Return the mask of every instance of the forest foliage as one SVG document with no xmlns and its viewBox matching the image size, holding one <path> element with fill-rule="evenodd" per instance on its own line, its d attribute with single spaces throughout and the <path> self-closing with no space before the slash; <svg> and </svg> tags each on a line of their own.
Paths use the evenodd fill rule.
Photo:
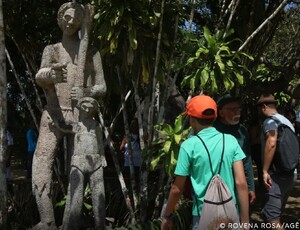
<svg viewBox="0 0 300 230">
<path fill-rule="evenodd" d="M 274 0 L 265 1 L 245 0 L 191 0 L 187 1 L 153 0 L 85 0 L 76 2 L 95 4 L 96 9 L 91 36 L 91 42 L 101 53 L 108 93 L 100 104 L 105 125 L 117 152 L 119 143 L 131 118 L 135 115 L 139 121 L 141 146 L 143 151 L 143 166 L 141 172 L 142 180 L 140 198 L 141 202 L 138 211 L 134 214 L 138 221 L 145 222 L 159 217 L 164 200 L 167 195 L 166 183 L 172 174 L 177 157 L 180 143 L 187 135 L 184 118 L 179 115 L 185 110 L 185 102 L 192 96 L 202 93 L 210 95 L 216 99 L 224 93 L 231 92 L 242 96 L 246 114 L 250 112 L 258 95 L 263 92 L 274 92 L 283 107 L 297 104 L 300 98 L 299 74 L 300 64 L 300 1 Z M 43 90 L 35 85 L 34 77 L 39 68 L 43 48 L 48 44 L 58 42 L 62 36 L 56 21 L 57 10 L 64 1 L 58 0 L 41 1 L 37 0 L 3 0 L 6 48 L 11 58 L 11 63 L 7 61 L 8 119 L 8 126 L 19 141 L 19 152 L 24 151 L 25 142 L 22 138 L 33 113 L 39 119 L 45 101 Z M 157 173 L 157 185 L 148 187 L 154 168 Z M 33 109 L 30 113 L 26 99 Z M 119 225 L 123 217 L 113 223 Z M 20 83 L 15 79 L 18 75 Z"/>
</svg>

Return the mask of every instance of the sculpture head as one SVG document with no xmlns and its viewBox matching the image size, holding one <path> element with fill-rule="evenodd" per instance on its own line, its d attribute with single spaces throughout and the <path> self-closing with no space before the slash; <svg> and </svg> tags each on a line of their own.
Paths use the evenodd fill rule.
<svg viewBox="0 0 300 230">
<path fill-rule="evenodd" d="M 92 117 L 98 112 L 99 106 L 98 101 L 91 97 L 83 97 L 83 98 L 79 100 L 77 106 L 80 112 L 86 114 L 88 116 Z"/>
<path fill-rule="evenodd" d="M 68 34 L 71 35 L 78 31 L 80 29 L 81 25 L 84 15 L 84 6 L 78 3 L 70 2 L 69 2 L 62 4 L 58 11 L 57 18 L 58 24 L 60 28 L 63 32 Z"/>
</svg>

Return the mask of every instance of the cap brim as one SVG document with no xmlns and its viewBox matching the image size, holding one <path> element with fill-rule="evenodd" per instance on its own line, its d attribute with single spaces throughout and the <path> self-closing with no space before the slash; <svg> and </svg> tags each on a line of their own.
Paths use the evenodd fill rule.
<svg viewBox="0 0 300 230">
<path fill-rule="evenodd" d="M 278 101 L 269 100 L 267 101 L 259 101 L 258 100 L 257 105 L 270 104 L 276 104 L 277 102 Z"/>
<path fill-rule="evenodd" d="M 232 102 L 239 102 L 241 101 L 241 97 L 233 97 L 229 98 L 225 98 L 221 100 L 221 101 L 217 103 L 218 108 L 221 108 L 225 105 Z"/>
<path fill-rule="evenodd" d="M 180 114 L 183 115 L 181 116 L 185 116 L 188 115 L 187 111 L 184 112 Z"/>
</svg>

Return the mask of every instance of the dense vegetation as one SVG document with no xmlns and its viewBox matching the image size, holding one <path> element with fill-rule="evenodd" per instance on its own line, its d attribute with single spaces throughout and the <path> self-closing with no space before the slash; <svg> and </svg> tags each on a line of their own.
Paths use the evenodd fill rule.
<svg viewBox="0 0 300 230">
<path fill-rule="evenodd" d="M 249 115 L 257 97 L 262 92 L 273 92 L 283 108 L 297 106 L 300 98 L 299 76 L 300 72 L 300 1 L 274 0 L 265 1 L 247 0 L 192 0 L 188 1 L 152 0 L 87 0 L 78 2 L 95 4 L 96 10 L 90 42 L 101 51 L 105 77 L 109 91 L 101 103 L 101 109 L 107 134 L 106 140 L 114 145 L 107 146 L 107 157 L 110 164 L 106 171 L 107 183 L 107 216 L 115 219 L 110 219 L 112 226 L 127 226 L 131 223 L 140 222 L 144 224 L 159 217 L 163 202 L 167 195 L 168 187 L 178 152 L 178 147 L 185 135 L 182 129 L 184 122 L 179 115 L 184 109 L 184 103 L 191 96 L 203 92 L 216 98 L 227 92 L 233 92 L 242 96 L 244 100 L 245 114 Z M 56 20 L 57 8 L 66 1 L 54 0 L 45 1 L 35 0 L 3 0 L 3 8 L 5 28 L 5 38 L 7 53 L 7 75 L 8 127 L 14 135 L 18 154 L 24 154 L 26 150 L 25 134 L 29 121 L 33 119 L 39 121 L 42 107 L 45 103 L 43 92 L 34 82 L 34 77 L 39 67 L 41 55 L 45 45 L 59 41 L 61 36 Z M 114 157 L 122 164 L 122 159 L 118 149 L 121 138 L 128 129 L 128 122 L 135 115 L 139 118 L 140 136 L 144 164 L 141 171 L 141 188 L 132 212 L 128 211 L 117 182 Z M 20 225 L 29 226 L 37 221 L 35 215 L 27 219 L 20 216 L 34 207 L 33 205 L 24 210 L 14 212 Z M 56 203 L 62 204 L 63 194 L 61 186 L 56 186 Z M 86 218 L 90 218 L 89 195 L 87 190 Z M 180 223 L 184 225 L 187 220 L 182 213 Z M 61 207 L 57 207 L 57 216 L 62 215 Z M 154 220 L 152 226 L 158 225 Z M 122 207 L 117 207 L 120 202 Z"/>
</svg>

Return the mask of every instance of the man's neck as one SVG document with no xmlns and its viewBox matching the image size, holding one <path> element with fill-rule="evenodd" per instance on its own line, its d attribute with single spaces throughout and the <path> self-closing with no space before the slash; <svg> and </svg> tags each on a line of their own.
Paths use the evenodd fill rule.
<svg viewBox="0 0 300 230">
<path fill-rule="evenodd" d="M 220 123 L 221 123 L 225 125 L 229 125 L 228 126 L 232 124 L 230 124 L 223 118 L 221 118 L 219 119 Z"/>
<path fill-rule="evenodd" d="M 268 116 L 272 116 L 273 115 L 278 114 L 277 110 L 275 109 L 270 109 L 268 110 L 266 115 Z"/>
<path fill-rule="evenodd" d="M 196 126 L 194 130 L 195 134 L 196 134 L 204 129 L 212 127 L 211 125 L 205 125 L 207 126 L 199 125 L 197 127 Z"/>
</svg>

